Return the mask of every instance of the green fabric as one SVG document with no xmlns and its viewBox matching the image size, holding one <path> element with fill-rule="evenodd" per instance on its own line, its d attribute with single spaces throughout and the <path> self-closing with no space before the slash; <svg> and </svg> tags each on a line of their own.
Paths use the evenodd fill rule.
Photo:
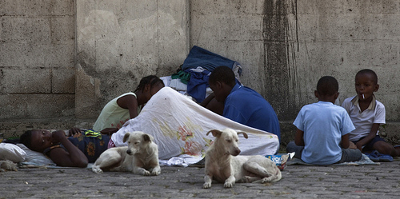
<svg viewBox="0 0 400 199">
<path fill-rule="evenodd" d="M 102 137 L 102 134 L 99 132 L 92 130 L 86 130 L 84 133 L 86 137 L 98 137 L 101 141 Z"/>
<path fill-rule="evenodd" d="M 171 78 L 174 79 L 180 79 L 182 83 L 187 84 L 190 79 L 190 73 L 185 72 L 181 70 L 179 71 L 178 72 L 171 75 Z"/>
</svg>

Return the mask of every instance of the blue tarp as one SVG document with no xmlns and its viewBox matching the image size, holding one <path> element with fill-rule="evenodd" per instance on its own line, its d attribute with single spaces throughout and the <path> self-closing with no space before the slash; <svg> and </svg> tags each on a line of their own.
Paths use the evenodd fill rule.
<svg viewBox="0 0 400 199">
<path fill-rule="evenodd" d="M 227 58 L 226 58 L 214 53 L 197 46 L 193 46 L 184 62 L 182 66 L 182 70 L 184 70 L 184 71 L 188 69 L 196 68 L 200 66 L 209 71 L 212 72 L 216 67 L 221 66 L 226 66 L 231 68 L 232 69 L 236 62 Z"/>
</svg>

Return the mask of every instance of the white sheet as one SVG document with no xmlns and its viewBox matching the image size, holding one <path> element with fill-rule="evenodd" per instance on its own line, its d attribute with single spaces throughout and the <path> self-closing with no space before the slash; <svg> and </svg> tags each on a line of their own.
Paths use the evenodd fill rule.
<svg viewBox="0 0 400 199">
<path fill-rule="evenodd" d="M 242 155 L 271 155 L 276 153 L 279 147 L 278 137 L 274 134 L 263 131 L 246 126 L 233 121 L 212 112 L 206 109 L 169 87 L 164 87 L 153 96 L 143 108 L 141 112 L 137 117 L 126 122 L 120 130 L 112 135 L 112 139 L 116 146 L 124 146 L 128 144 L 122 142 L 125 132 L 142 131 L 151 135 L 155 138 L 155 142 L 159 148 L 159 159 L 164 160 L 180 156 L 185 158 L 190 164 L 199 161 L 204 155 L 206 150 L 210 145 L 214 139 L 211 133 L 206 137 L 208 130 L 229 128 L 248 133 L 249 138 L 245 139 L 242 135 L 239 135 L 239 145 Z"/>
</svg>

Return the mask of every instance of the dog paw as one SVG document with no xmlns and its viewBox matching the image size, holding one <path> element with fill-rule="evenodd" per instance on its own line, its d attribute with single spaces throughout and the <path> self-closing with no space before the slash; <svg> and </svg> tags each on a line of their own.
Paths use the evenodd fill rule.
<svg viewBox="0 0 400 199">
<path fill-rule="evenodd" d="M 268 176 L 270 177 L 266 177 L 262 179 L 261 183 L 275 182 L 274 181 L 279 177 L 275 176 Z"/>
<path fill-rule="evenodd" d="M 162 172 L 159 170 L 154 170 L 150 173 L 152 174 L 150 175 L 157 176 Z"/>
<path fill-rule="evenodd" d="M 143 175 L 146 176 L 150 176 L 151 174 L 149 171 L 145 170 L 144 172 L 143 170 Z"/>
<path fill-rule="evenodd" d="M 103 172 L 100 168 L 96 167 L 92 167 L 92 171 L 95 173 L 99 174 Z"/>
<path fill-rule="evenodd" d="M 225 182 L 224 185 L 225 188 L 232 188 L 234 184 L 235 183 Z"/>
<path fill-rule="evenodd" d="M 238 181 L 241 183 L 248 183 L 252 182 L 252 178 L 248 176 L 245 176 Z"/>
<path fill-rule="evenodd" d="M 204 190 L 205 189 L 211 188 L 211 183 L 204 183 L 203 186 Z"/>
</svg>

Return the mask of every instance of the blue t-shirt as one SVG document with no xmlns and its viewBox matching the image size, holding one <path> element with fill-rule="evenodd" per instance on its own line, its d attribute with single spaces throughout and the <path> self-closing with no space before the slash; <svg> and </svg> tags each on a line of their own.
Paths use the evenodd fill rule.
<svg viewBox="0 0 400 199">
<path fill-rule="evenodd" d="M 347 134 L 354 130 L 355 128 L 346 110 L 345 109 L 330 102 L 320 101 L 319 102 L 303 106 L 296 118 L 293 124 L 300 130 L 304 132 L 303 138 L 305 146 L 302 152 L 301 159 L 307 163 L 321 165 L 326 165 L 338 162 L 341 158 L 342 154 L 342 150 L 340 146 L 341 138 L 342 136 Z"/>
<path fill-rule="evenodd" d="M 260 94 L 253 90 L 247 87 L 236 84 L 226 99 L 223 112 L 223 116 L 237 122 L 251 127 L 269 132 L 275 134 L 280 138 L 280 127 L 278 118 L 273 108 Z"/>
</svg>

